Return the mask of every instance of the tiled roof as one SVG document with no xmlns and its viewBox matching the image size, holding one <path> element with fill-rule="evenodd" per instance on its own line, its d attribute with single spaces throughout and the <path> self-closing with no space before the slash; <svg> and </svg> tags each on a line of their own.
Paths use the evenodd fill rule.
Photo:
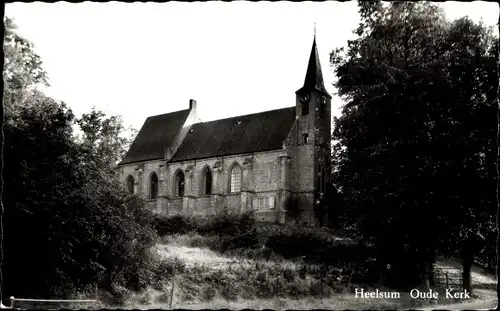
<svg viewBox="0 0 500 311">
<path fill-rule="evenodd" d="M 292 126 L 295 119 L 295 107 L 291 107 L 281 109 L 207 122 L 194 124 L 186 136 L 171 160 L 171 162 L 228 155 L 247 153 L 277 149 L 282 148 L 283 142 L 286 138 Z"/>
<path fill-rule="evenodd" d="M 126 155 L 120 164 L 159 159 L 164 158 L 165 148 L 170 146 L 177 133 L 179 132 L 186 120 L 189 114 L 190 110 L 188 109 L 150 117 L 148 117 L 139 132 Z"/>
</svg>

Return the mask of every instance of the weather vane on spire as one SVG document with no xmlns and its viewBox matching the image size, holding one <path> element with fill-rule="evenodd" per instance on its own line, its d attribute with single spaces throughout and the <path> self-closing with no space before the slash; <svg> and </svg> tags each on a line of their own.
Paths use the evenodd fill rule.
<svg viewBox="0 0 500 311">
<path fill-rule="evenodd" d="M 316 22 L 314 22 L 314 37 L 316 37 Z"/>
</svg>

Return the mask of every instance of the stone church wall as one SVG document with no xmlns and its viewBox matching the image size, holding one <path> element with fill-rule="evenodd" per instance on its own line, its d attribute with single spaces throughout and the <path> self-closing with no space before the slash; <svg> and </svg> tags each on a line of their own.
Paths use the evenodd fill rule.
<svg viewBox="0 0 500 311">
<path fill-rule="evenodd" d="M 314 190 L 315 173 L 314 166 L 314 145 L 303 145 L 299 146 L 293 147 L 291 153 L 293 160 L 291 163 L 291 187 L 292 191 L 300 193 L 303 192 L 313 192 Z"/>
<path fill-rule="evenodd" d="M 308 221 L 313 219 L 314 209 L 314 196 L 316 175 L 315 164 L 315 146 L 311 144 L 303 144 L 301 137 L 301 126 L 296 121 L 289 134 L 285 143 L 292 159 L 290 167 L 290 199 L 286 202 L 287 208 L 290 212 L 287 218 L 291 217 L 298 218 Z"/>
<path fill-rule="evenodd" d="M 166 190 L 169 196 L 174 198 L 175 188 L 175 175 L 178 170 L 182 170 L 185 174 L 186 181 L 185 190 L 185 195 L 194 197 L 195 203 L 194 214 L 201 215 L 215 214 L 225 207 L 235 212 L 240 212 L 252 208 L 260 210 L 271 210 L 278 207 L 276 194 L 278 194 L 281 176 L 279 157 L 284 154 L 283 150 L 273 151 L 242 155 L 238 155 L 171 163 L 168 164 L 169 180 L 170 187 Z M 242 193 L 230 194 L 230 172 L 234 165 L 239 165 L 242 170 Z M 212 190 L 212 195 L 207 197 L 204 193 L 204 178 L 203 174 L 206 167 L 210 169 L 213 177 Z M 264 196 L 268 200 L 266 205 L 252 206 L 256 200 Z M 214 195 L 219 195 L 218 199 L 214 200 Z M 192 174 L 185 173 L 191 169 Z M 213 167 L 217 165 L 219 169 Z"/>
<path fill-rule="evenodd" d="M 136 191 L 142 194 L 147 199 L 149 208 L 153 211 L 170 214 L 214 215 L 220 212 L 225 208 L 235 212 L 242 212 L 252 209 L 257 212 L 257 217 L 266 220 L 284 219 L 284 204 L 279 203 L 285 201 L 283 196 L 287 195 L 289 189 L 294 183 L 293 178 L 304 173 L 295 167 L 292 160 L 291 170 L 285 174 L 282 159 L 288 153 L 284 150 L 273 151 L 250 154 L 229 156 L 171 163 L 167 163 L 162 173 L 159 166 L 165 162 L 160 160 L 125 165 L 120 168 L 120 179 L 125 184 L 129 175 L 133 176 L 136 183 Z M 242 171 L 242 193 L 230 194 L 230 171 L 234 165 L 239 165 Z M 185 176 L 185 193 L 184 198 L 175 197 L 175 174 L 181 169 Z M 157 174 L 160 181 L 158 192 L 158 198 L 154 200 L 148 200 L 150 192 L 150 177 L 153 172 Z M 213 179 L 212 186 L 212 195 L 204 195 L 204 178 L 203 174 L 206 167 L 211 170 Z M 300 157 L 302 161 L 307 161 L 306 157 Z M 139 172 L 138 168 L 142 168 L 142 173 Z M 160 182 L 163 175 L 163 184 Z M 285 182 L 286 178 L 291 179 Z M 218 165 L 218 169 L 213 167 Z M 301 182 L 308 183 L 307 180 Z"/>
</svg>

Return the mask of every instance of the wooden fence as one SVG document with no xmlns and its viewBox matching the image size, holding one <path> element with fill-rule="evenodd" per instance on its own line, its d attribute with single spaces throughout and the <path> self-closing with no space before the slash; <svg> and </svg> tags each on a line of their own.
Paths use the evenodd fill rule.
<svg viewBox="0 0 500 311">
<path fill-rule="evenodd" d="M 434 268 L 434 279 L 435 285 L 440 286 L 444 286 L 447 288 L 451 288 L 461 290 L 462 288 L 462 270 L 453 268 Z"/>
<path fill-rule="evenodd" d="M 12 295 L 10 298 L 10 309 L 67 309 L 89 309 L 97 306 L 97 300 L 54 300 L 32 299 L 26 299 L 14 298 Z"/>
</svg>

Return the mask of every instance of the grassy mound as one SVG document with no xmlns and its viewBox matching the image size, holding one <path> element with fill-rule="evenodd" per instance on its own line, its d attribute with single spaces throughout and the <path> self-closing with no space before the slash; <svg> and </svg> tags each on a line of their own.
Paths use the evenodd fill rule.
<svg viewBox="0 0 500 311">
<path fill-rule="evenodd" d="M 176 234 L 187 234 L 188 240 L 185 244 L 194 247 L 206 247 L 223 254 L 256 259 L 275 260 L 288 259 L 308 264 L 313 264 L 326 267 L 337 267 L 343 275 L 349 275 L 349 282 L 362 282 L 372 284 L 378 283 L 378 276 L 367 272 L 375 269 L 369 269 L 372 264 L 372 250 L 370 246 L 358 240 L 344 236 L 340 237 L 338 232 L 325 228 L 310 227 L 298 224 L 291 224 L 283 225 L 279 224 L 255 222 L 252 213 L 248 213 L 236 215 L 224 213 L 213 217 L 191 217 L 178 215 L 169 217 L 157 216 L 152 224 L 160 236 L 166 237 Z"/>
</svg>

